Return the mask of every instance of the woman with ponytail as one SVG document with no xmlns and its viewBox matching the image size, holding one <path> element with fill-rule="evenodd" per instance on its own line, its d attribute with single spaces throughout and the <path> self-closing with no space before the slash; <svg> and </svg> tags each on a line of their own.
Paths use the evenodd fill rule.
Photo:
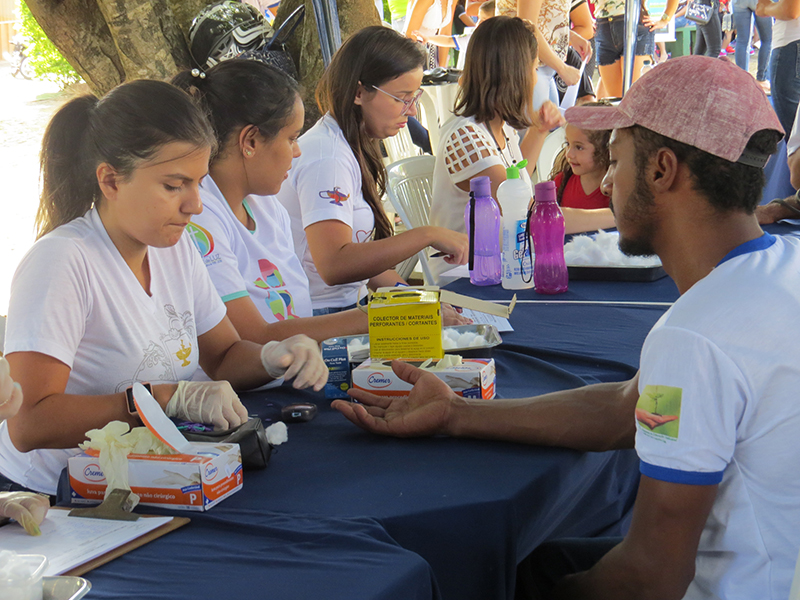
<svg viewBox="0 0 800 600">
<path fill-rule="evenodd" d="M 43 190 L 37 219 L 40 237 L 20 263 L 12 283 L 5 346 L 12 377 L 22 386 L 23 402 L 18 414 L 0 425 L 0 484 L 11 482 L 36 491 L 55 494 L 58 476 L 88 432 L 116 420 L 141 425 L 129 391 L 134 382 L 146 383 L 168 416 L 211 424 L 222 430 L 245 422 L 248 414 L 233 390 L 253 388 L 276 378 L 297 376 L 295 386 L 321 388 L 328 375 L 316 343 L 303 335 L 261 346 L 240 339 L 189 237 L 182 235 L 191 218 L 202 211 L 199 190 L 216 139 L 205 118 L 185 93 L 164 82 L 142 80 L 123 84 L 100 100 L 90 95 L 70 101 L 54 115 L 45 133 L 41 155 Z M 199 365 L 215 382 L 190 382 Z"/>
<path fill-rule="evenodd" d="M 199 188 L 205 210 L 193 218 L 188 228 L 227 310 L 227 314 L 242 338 L 261 343 L 303 333 L 319 341 L 332 337 L 367 332 L 367 315 L 359 309 L 353 309 L 330 315 L 312 316 L 308 279 L 294 250 L 289 216 L 275 196 L 286 178 L 294 158 L 300 156 L 298 141 L 304 119 L 304 107 L 295 81 L 279 70 L 254 60 L 234 59 L 215 64 L 202 78 L 187 71 L 175 77 L 172 83 L 188 92 L 200 105 L 209 119 L 217 139 L 218 151 L 212 156 L 209 173 Z"/>
<path fill-rule="evenodd" d="M 355 306 L 360 288 L 365 283 L 372 289 L 404 283 L 393 267 L 429 245 L 446 254 L 447 263 L 462 264 L 467 262 L 468 242 L 465 235 L 436 227 L 419 227 L 395 236 L 381 203 L 386 177 L 378 142 L 397 134 L 416 113 L 415 104 L 419 96 L 424 58 L 416 43 L 388 28 L 375 26 L 362 29 L 346 41 L 333 58 L 317 87 L 317 102 L 324 116 L 298 140 L 303 155 L 296 159 L 278 197 L 291 216 L 295 248 L 308 275 L 314 314 L 323 314 L 338 311 Z"/>
</svg>

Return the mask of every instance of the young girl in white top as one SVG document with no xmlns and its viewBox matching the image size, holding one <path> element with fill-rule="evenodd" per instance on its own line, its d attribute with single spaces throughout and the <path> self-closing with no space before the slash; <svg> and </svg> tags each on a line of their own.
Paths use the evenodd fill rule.
<svg viewBox="0 0 800 600">
<path fill-rule="evenodd" d="M 153 395 L 167 415 L 227 428 L 245 422 L 248 414 L 233 390 L 256 387 L 281 376 L 296 376 L 295 386 L 321 388 L 328 376 L 316 343 L 303 335 L 262 346 L 240 339 L 189 237 L 182 235 L 191 217 L 202 211 L 198 187 L 207 172 L 208 159 L 215 141 L 207 121 L 185 93 L 164 82 L 141 80 L 120 85 L 101 100 L 90 95 L 71 100 L 55 114 L 44 136 L 42 155 L 43 191 L 38 216 L 40 238 L 22 260 L 12 283 L 5 347 L 12 374 L 25 394 L 19 414 L 0 425 L 0 474 L 30 489 L 55 494 L 58 475 L 88 431 L 118 420 L 137 426 L 140 419 L 130 408 L 127 390 L 134 382 L 150 382 Z M 217 382 L 189 382 L 198 365 Z"/>
<path fill-rule="evenodd" d="M 172 80 L 201 103 L 214 129 L 219 149 L 211 160 L 209 176 L 204 179 L 200 190 L 204 211 L 194 216 L 188 229 L 219 293 L 226 305 L 228 316 L 242 338 L 261 343 L 303 333 L 319 341 L 332 337 L 367 332 L 367 315 L 359 309 L 313 317 L 308 279 L 294 250 L 289 215 L 275 197 L 286 178 L 293 159 L 301 155 L 297 141 L 304 121 L 304 110 L 296 82 L 289 76 L 274 68 L 253 60 L 233 59 L 218 64 L 200 78 L 187 71 Z"/>
<path fill-rule="evenodd" d="M 295 247 L 308 276 L 314 314 L 339 311 L 356 305 L 360 287 L 366 282 L 371 289 L 403 283 L 393 267 L 429 245 L 444 252 L 449 263 L 463 264 L 467 261 L 468 241 L 465 235 L 435 227 L 421 227 L 393 236 L 392 227 L 381 205 L 385 184 L 385 172 L 377 141 L 395 135 L 416 112 L 415 104 L 421 90 L 423 56 L 413 41 L 388 28 L 378 26 L 364 28 L 348 39 L 334 56 L 317 89 L 317 100 L 324 117 L 299 139 L 302 156 L 296 159 L 278 197 L 290 214 Z"/>
<path fill-rule="evenodd" d="M 433 224 L 461 232 L 465 231 L 464 211 L 469 198 L 469 179 L 480 176 L 490 176 L 494 198 L 500 185 L 506 178 L 506 169 L 524 158 L 529 162 L 520 175 L 528 183 L 543 143 L 550 130 L 563 122 L 560 111 L 547 100 L 535 114 L 532 110 L 532 92 L 536 78 L 537 43 L 532 25 L 516 17 L 499 16 L 483 22 L 477 27 L 467 51 L 465 69 L 462 75 L 453 118 L 442 126 L 434 171 L 431 219 Z M 520 143 L 516 130 L 527 131 Z"/>
</svg>

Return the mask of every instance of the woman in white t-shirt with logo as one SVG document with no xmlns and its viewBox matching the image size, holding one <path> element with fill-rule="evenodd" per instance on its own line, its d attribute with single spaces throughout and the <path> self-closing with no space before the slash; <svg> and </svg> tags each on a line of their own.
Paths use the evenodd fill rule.
<svg viewBox="0 0 800 600">
<path fill-rule="evenodd" d="M 407 118 L 416 114 L 415 102 L 419 98 L 424 57 L 414 42 L 391 29 L 376 26 L 362 29 L 346 41 L 334 56 L 317 89 L 317 101 L 324 116 L 298 140 L 303 154 L 295 160 L 278 197 L 290 215 L 295 248 L 308 277 L 314 314 L 337 312 L 355 306 L 361 286 L 366 283 L 371 289 L 404 283 L 394 270 L 394 266 L 430 245 L 447 255 L 446 260 L 454 265 L 467 262 L 468 241 L 465 235 L 436 227 L 418 227 L 396 236 L 380 201 L 385 185 L 385 171 L 377 141 L 394 135 L 406 125 Z M 445 314 L 451 324 L 458 324 L 458 316 L 449 308 Z"/>
<path fill-rule="evenodd" d="M 359 309 L 313 317 L 308 280 L 293 245 L 289 215 L 275 197 L 300 151 L 297 141 L 304 123 L 304 107 L 295 81 L 279 70 L 254 60 L 234 59 L 219 63 L 201 77 L 187 70 L 172 81 L 199 101 L 211 123 L 217 138 L 218 150 L 211 160 L 209 176 L 203 180 L 200 191 L 204 209 L 187 228 L 227 309 L 227 315 L 243 339 L 263 343 L 301 333 L 319 341 L 336 336 L 367 333 L 367 315 Z"/>
<path fill-rule="evenodd" d="M 467 52 L 465 67 L 459 86 L 454 116 L 442 126 L 434 171 L 431 223 L 457 231 L 465 232 L 464 210 L 469 199 L 469 180 L 475 177 L 488 176 L 491 180 L 493 197 L 497 198 L 497 189 L 506 178 L 506 169 L 526 158 L 528 166 L 520 171 L 523 180 L 528 184 L 543 144 L 550 130 L 564 121 L 553 102 L 547 101 L 534 113 L 532 95 L 536 77 L 537 41 L 532 24 L 517 17 L 497 16 L 482 23 L 477 27 Z M 519 142 L 518 129 L 525 134 Z"/>
<path fill-rule="evenodd" d="M 250 389 L 282 376 L 295 377 L 295 386 L 321 388 L 328 377 L 316 343 L 303 335 L 262 346 L 240 339 L 190 239 L 182 234 L 191 217 L 202 210 L 198 186 L 206 174 L 214 136 L 205 118 L 185 93 L 164 82 L 141 80 L 121 85 L 100 100 L 90 94 L 68 102 L 53 117 L 44 136 L 42 154 L 43 191 L 37 218 L 40 237 L 20 263 L 12 283 L 5 347 L 12 375 L 25 393 L 18 415 L 0 424 L 0 477 L 36 491 L 55 494 L 58 476 L 89 431 L 117 420 L 140 425 L 130 394 L 132 383 L 145 382 L 168 416 L 211 424 L 222 429 L 245 422 L 248 414 L 233 389 Z M 215 382 L 190 382 L 199 365 Z"/>
</svg>

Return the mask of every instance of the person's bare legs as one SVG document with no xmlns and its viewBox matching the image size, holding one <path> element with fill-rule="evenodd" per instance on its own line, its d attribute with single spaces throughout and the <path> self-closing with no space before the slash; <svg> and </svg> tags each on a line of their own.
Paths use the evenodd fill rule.
<svg viewBox="0 0 800 600">
<path fill-rule="evenodd" d="M 640 56 L 635 56 L 633 71 L 632 83 L 637 81 L 640 77 L 642 73 L 642 68 L 644 64 L 645 60 L 651 60 L 652 64 L 652 58 L 648 55 L 644 55 Z"/>
<path fill-rule="evenodd" d="M 621 59 L 609 65 L 599 66 L 599 70 L 601 77 L 601 81 L 604 89 L 598 89 L 598 98 L 605 97 L 613 98 L 622 96 L 623 88 L 623 63 Z M 639 79 L 644 61 L 653 59 L 648 55 L 636 56 L 634 61 L 632 83 Z"/>
<path fill-rule="evenodd" d="M 660 64 L 666 61 L 668 57 L 665 45 L 665 42 L 655 42 L 659 50 L 659 58 L 657 63 Z"/>
<path fill-rule="evenodd" d="M 602 77 L 598 81 L 596 88 L 596 98 L 602 98 L 609 97 L 605 90 L 605 86 Z"/>
<path fill-rule="evenodd" d="M 622 76 L 622 61 L 621 59 L 609 65 L 600 65 L 598 67 L 604 89 L 603 95 L 598 94 L 598 97 L 609 97 L 613 98 L 622 96 L 623 81 Z"/>
</svg>

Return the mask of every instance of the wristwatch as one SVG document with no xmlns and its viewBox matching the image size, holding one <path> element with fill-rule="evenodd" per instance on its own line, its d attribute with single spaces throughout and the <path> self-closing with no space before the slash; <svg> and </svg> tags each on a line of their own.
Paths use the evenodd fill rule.
<svg viewBox="0 0 800 600">
<path fill-rule="evenodd" d="M 127 403 L 128 412 L 133 416 L 141 423 L 142 423 L 141 417 L 139 416 L 137 408 L 134 400 L 133 391 L 133 386 L 130 386 L 125 390 Z M 141 382 L 141 386 L 142 384 L 152 396 L 152 387 L 150 383 L 145 382 Z"/>
</svg>

